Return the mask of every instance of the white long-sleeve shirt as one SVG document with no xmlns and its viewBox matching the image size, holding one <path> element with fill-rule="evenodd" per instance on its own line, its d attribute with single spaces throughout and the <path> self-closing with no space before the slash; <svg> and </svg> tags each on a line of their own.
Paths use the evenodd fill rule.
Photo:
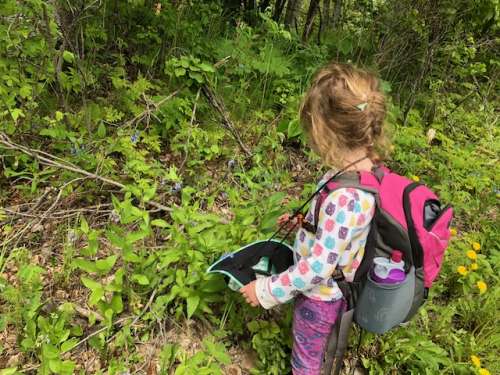
<svg viewBox="0 0 500 375">
<path fill-rule="evenodd" d="M 261 305 L 265 308 L 270 308 L 278 304 L 287 302 L 295 296 L 300 293 L 312 299 L 327 301 L 334 301 L 342 298 L 342 293 L 336 283 L 330 276 L 338 266 L 342 270 L 347 281 L 352 281 L 363 256 L 367 237 L 374 212 L 375 202 L 373 195 L 360 189 L 348 188 L 341 188 L 330 193 L 320 208 L 316 234 L 302 228 L 298 230 L 293 248 L 295 264 L 283 272 L 269 277 L 257 279 L 256 288 L 257 296 Z M 315 196 L 305 220 L 314 223 L 314 211 L 318 196 Z M 318 186 L 331 177 L 333 171 L 329 171 L 322 179 Z"/>
</svg>

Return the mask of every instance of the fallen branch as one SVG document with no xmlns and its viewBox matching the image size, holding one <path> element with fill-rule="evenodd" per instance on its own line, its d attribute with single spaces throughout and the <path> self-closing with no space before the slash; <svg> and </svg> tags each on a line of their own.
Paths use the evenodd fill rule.
<svg viewBox="0 0 500 375">
<path fill-rule="evenodd" d="M 69 162 L 43 151 L 23 146 L 15 143 L 10 140 L 6 134 L 0 132 L 0 145 L 3 145 L 7 149 L 20 151 L 38 160 L 41 164 L 74 172 L 95 180 L 98 180 L 107 184 L 124 189 L 125 185 L 109 178 L 84 170 Z M 147 204 L 165 212 L 171 212 L 172 208 L 166 206 L 154 201 L 148 201 Z"/>
<path fill-rule="evenodd" d="M 189 126 L 189 133 L 187 141 L 185 145 L 185 155 L 183 160 L 179 168 L 181 171 L 183 170 L 188 157 L 188 149 L 190 141 L 193 126 L 197 107 L 197 105 L 201 90 L 201 89 L 202 88 L 198 89 L 197 93 L 193 107 Z"/>
<path fill-rule="evenodd" d="M 220 114 L 222 121 L 222 126 L 230 132 L 233 137 L 237 142 L 242 150 L 249 158 L 253 155 L 248 148 L 243 142 L 230 118 L 228 113 L 223 102 L 206 83 L 201 88 L 204 95 L 208 101 L 216 111 Z"/>
<path fill-rule="evenodd" d="M 105 207 L 109 207 L 112 205 L 109 203 L 103 203 L 103 204 L 74 209 L 70 209 L 55 211 L 50 215 L 45 218 L 47 219 L 54 220 L 58 220 L 67 218 L 78 215 L 84 212 L 101 213 L 109 213 L 113 211 L 109 209 L 100 209 Z M 33 209 L 27 212 L 21 212 L 14 210 L 10 207 L 6 207 L 1 209 L 3 210 L 5 215 L 12 218 L 21 217 L 36 218 L 40 218 L 44 215 L 32 213 Z M 4 222 L 0 222 L 1 225 Z"/>
<path fill-rule="evenodd" d="M 144 111 L 137 115 L 133 118 L 125 122 L 125 126 L 128 126 L 141 121 L 145 118 L 149 118 L 153 113 L 153 112 L 158 110 L 162 104 L 169 100 L 173 97 L 177 95 L 181 90 L 182 89 L 178 89 L 173 92 L 167 96 L 156 102 L 150 101 L 149 104 L 147 100 L 146 99 L 146 104 L 147 108 Z M 154 109 L 150 109 L 150 104 L 153 108 Z"/>
<path fill-rule="evenodd" d="M 150 297 L 147 303 L 139 314 L 135 316 L 134 320 L 131 322 L 130 326 L 133 326 L 146 312 L 149 308 L 152 303 L 157 292 L 158 288 L 155 288 L 150 296 Z M 107 339 L 106 343 L 110 343 L 116 336 L 116 333 L 113 335 L 108 339 Z"/>
<path fill-rule="evenodd" d="M 77 343 L 70 349 L 68 350 L 71 351 L 74 349 L 87 341 L 91 338 L 106 330 L 110 328 L 111 327 L 106 326 L 93 332 Z M 116 325 L 121 323 L 132 318 L 132 316 L 128 316 L 130 317 L 126 317 L 116 320 L 118 321 L 113 322 L 112 325 Z"/>
</svg>

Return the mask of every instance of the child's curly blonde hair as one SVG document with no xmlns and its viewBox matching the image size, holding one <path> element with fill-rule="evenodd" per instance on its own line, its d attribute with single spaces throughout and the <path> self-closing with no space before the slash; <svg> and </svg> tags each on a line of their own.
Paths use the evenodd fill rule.
<svg viewBox="0 0 500 375">
<path fill-rule="evenodd" d="M 385 98 L 380 89 L 380 82 L 374 75 L 347 64 L 331 63 L 317 72 L 300 108 L 300 116 L 302 124 L 308 134 L 313 150 L 317 152 L 327 166 L 341 168 L 350 151 L 360 148 L 366 148 L 368 157 L 374 162 L 379 162 L 387 149 L 388 142 L 384 133 L 384 122 L 386 111 Z"/>
</svg>

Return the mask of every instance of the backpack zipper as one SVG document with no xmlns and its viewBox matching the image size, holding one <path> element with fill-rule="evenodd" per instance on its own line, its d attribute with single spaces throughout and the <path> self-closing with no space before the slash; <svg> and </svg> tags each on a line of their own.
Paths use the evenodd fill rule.
<svg viewBox="0 0 500 375">
<path fill-rule="evenodd" d="M 406 187 L 403 192 L 403 206 L 407 224 L 408 235 L 410 240 L 412 256 L 412 261 L 415 268 L 421 268 L 423 264 L 423 250 L 417 235 L 413 219 L 411 215 L 411 205 L 409 197 L 410 193 L 421 185 L 420 183 L 414 182 Z"/>
<path fill-rule="evenodd" d="M 452 208 L 452 206 L 451 204 L 447 204 L 442 208 L 440 213 L 439 214 L 435 219 L 431 226 L 429 227 L 428 232 L 432 232 L 432 231 L 439 220 L 448 210 Z M 450 222 L 451 224 L 451 221 Z"/>
</svg>

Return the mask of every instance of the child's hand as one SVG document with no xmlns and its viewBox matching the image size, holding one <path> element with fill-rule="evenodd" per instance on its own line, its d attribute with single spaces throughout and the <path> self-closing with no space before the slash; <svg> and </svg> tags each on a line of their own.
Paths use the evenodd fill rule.
<svg viewBox="0 0 500 375">
<path fill-rule="evenodd" d="M 250 304 L 251 306 L 256 307 L 260 305 L 256 293 L 256 282 L 255 280 L 244 286 L 239 290 L 246 300 L 246 302 Z"/>
<path fill-rule="evenodd" d="M 278 218 L 277 223 L 280 226 L 287 222 L 290 219 L 291 215 L 292 214 L 286 213 L 285 213 Z M 285 227 L 286 230 L 290 230 L 297 225 L 298 221 L 298 219 L 296 216 L 294 219 L 289 221 Z"/>
</svg>

